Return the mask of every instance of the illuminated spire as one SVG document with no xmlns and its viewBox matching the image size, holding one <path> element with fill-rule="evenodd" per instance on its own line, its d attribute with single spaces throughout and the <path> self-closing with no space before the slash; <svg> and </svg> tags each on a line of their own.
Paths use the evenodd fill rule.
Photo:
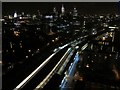
<svg viewBox="0 0 120 90">
<path fill-rule="evenodd" d="M 62 15 L 65 11 L 65 7 L 64 9 L 63 3 L 61 9 Z"/>
</svg>

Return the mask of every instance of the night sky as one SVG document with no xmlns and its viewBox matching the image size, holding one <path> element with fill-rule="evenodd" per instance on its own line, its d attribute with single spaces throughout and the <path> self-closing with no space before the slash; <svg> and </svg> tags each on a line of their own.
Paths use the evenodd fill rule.
<svg viewBox="0 0 120 90">
<path fill-rule="evenodd" d="M 73 7 L 76 7 L 78 9 L 79 13 L 84 14 L 99 14 L 114 13 L 118 13 L 119 11 L 119 6 L 118 2 L 3 2 L 2 5 L 2 11 L 3 15 L 13 14 L 16 10 L 19 13 L 23 12 L 33 14 L 37 12 L 37 10 L 40 10 L 41 13 L 48 12 L 53 10 L 53 7 L 56 7 L 59 12 L 62 4 L 63 4 L 67 12 L 68 11 L 73 10 Z"/>
</svg>

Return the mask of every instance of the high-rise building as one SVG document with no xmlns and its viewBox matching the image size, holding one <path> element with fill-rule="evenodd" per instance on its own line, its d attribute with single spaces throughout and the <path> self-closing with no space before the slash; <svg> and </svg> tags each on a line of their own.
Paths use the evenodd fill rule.
<svg viewBox="0 0 120 90">
<path fill-rule="evenodd" d="M 76 8 L 74 7 L 73 11 L 73 15 L 76 16 L 78 15 L 78 12 Z"/>
<path fill-rule="evenodd" d="M 65 13 L 65 9 L 62 3 L 61 12 L 63 15 Z"/>
<path fill-rule="evenodd" d="M 54 14 L 55 13 L 57 12 L 56 7 L 53 8 L 53 9 Z"/>
<path fill-rule="evenodd" d="M 53 21 L 56 21 L 58 17 L 58 12 L 55 6 L 53 9 Z"/>
</svg>

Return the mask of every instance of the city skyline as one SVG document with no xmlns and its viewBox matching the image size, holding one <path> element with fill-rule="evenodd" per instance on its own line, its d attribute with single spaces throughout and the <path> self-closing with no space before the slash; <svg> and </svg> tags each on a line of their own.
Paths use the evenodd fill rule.
<svg viewBox="0 0 120 90">
<path fill-rule="evenodd" d="M 36 10 L 40 10 L 41 13 L 44 13 L 53 11 L 53 8 L 56 7 L 57 11 L 60 12 L 62 5 L 63 4 L 65 8 L 65 11 L 69 11 L 73 10 L 74 7 L 76 7 L 78 11 L 78 13 L 83 14 L 102 14 L 117 13 L 118 15 L 119 11 L 119 3 L 117 2 L 4 2 L 6 3 L 2 3 L 2 11 L 3 15 L 13 14 L 16 10 L 19 13 L 23 12 L 27 13 L 34 14 L 38 11 Z"/>
<path fill-rule="evenodd" d="M 2 75 L 1 75 L 3 82 L 2 90 L 30 89 L 33 90 L 39 89 L 48 90 L 65 90 L 63 89 L 69 90 L 70 88 L 73 90 L 81 90 L 85 89 L 86 90 L 93 89 L 97 90 L 98 89 L 105 89 L 120 90 L 120 55 L 120 24 L 119 3 L 98 3 L 94 2 L 90 3 L 66 2 L 38 2 L 34 3 L 28 2 L 24 3 L 17 2 L 15 3 L 3 3 L 2 13 L 3 17 L 1 20 L 2 26 L 2 59 Z"/>
</svg>

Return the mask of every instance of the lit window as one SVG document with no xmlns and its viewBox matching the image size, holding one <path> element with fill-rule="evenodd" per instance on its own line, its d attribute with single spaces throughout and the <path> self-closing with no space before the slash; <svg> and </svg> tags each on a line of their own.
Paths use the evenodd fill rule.
<svg viewBox="0 0 120 90">
<path fill-rule="evenodd" d="M 105 59 L 107 59 L 107 56 L 105 56 Z"/>
<path fill-rule="evenodd" d="M 19 36 L 20 32 L 16 31 L 14 31 L 14 35 L 17 36 Z"/>
<path fill-rule="evenodd" d="M 54 42 L 54 40 L 51 41 Z"/>
<path fill-rule="evenodd" d="M 28 58 L 28 56 L 25 57 Z"/>
<path fill-rule="evenodd" d="M 86 67 L 89 68 L 89 64 L 87 64 Z"/>
<path fill-rule="evenodd" d="M 15 50 L 12 51 L 15 52 Z"/>
<path fill-rule="evenodd" d="M 28 50 L 28 52 L 31 52 L 31 50 Z"/>
</svg>

